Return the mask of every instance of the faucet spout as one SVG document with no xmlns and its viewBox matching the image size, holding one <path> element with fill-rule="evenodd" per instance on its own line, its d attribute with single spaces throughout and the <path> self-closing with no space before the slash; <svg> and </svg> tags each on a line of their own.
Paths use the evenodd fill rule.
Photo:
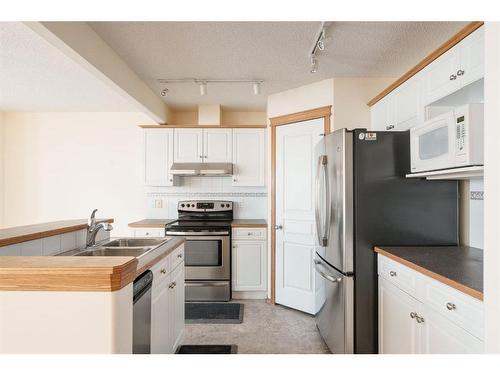
<svg viewBox="0 0 500 375">
<path fill-rule="evenodd" d="M 108 232 L 112 230 L 113 226 L 109 223 L 105 222 L 102 222 L 98 224 L 97 223 L 95 216 L 97 209 L 94 209 L 90 217 L 88 226 L 87 230 L 86 243 L 86 247 L 90 247 L 95 246 L 95 241 L 97 233 L 102 229 Z"/>
</svg>

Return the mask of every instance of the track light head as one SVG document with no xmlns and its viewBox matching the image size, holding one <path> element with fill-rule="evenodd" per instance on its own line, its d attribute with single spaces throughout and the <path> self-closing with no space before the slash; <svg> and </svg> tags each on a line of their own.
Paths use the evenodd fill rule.
<svg viewBox="0 0 500 375">
<path fill-rule="evenodd" d="M 317 48 L 321 51 L 322 51 L 326 48 L 325 47 L 324 43 L 322 39 L 318 40 L 317 44 Z"/>
<path fill-rule="evenodd" d="M 255 95 L 259 95 L 261 92 L 261 83 L 259 82 L 254 82 L 253 85 L 253 94 Z"/>
<path fill-rule="evenodd" d="M 313 55 L 311 58 L 311 68 L 310 73 L 314 74 L 315 73 L 316 73 L 318 69 L 318 65 L 317 60 Z"/>
<path fill-rule="evenodd" d="M 160 92 L 160 95 L 163 97 L 167 96 L 169 90 L 166 88 L 164 89 Z"/>
<path fill-rule="evenodd" d="M 208 91 L 207 84 L 206 82 L 201 82 L 199 85 L 200 91 L 200 95 L 203 96 L 207 95 Z"/>
</svg>

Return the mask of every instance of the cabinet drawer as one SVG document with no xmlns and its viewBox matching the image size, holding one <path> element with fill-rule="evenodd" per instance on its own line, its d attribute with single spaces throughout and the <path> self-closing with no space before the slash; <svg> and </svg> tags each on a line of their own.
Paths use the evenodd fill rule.
<svg viewBox="0 0 500 375">
<path fill-rule="evenodd" d="M 175 249 L 169 256 L 170 260 L 171 270 L 174 270 L 178 265 L 184 261 L 184 245 L 181 245 Z"/>
<path fill-rule="evenodd" d="M 164 237 L 165 235 L 165 230 L 161 228 L 142 228 L 140 229 L 135 229 L 134 232 L 134 236 L 137 237 Z"/>
<path fill-rule="evenodd" d="M 422 275 L 423 289 L 423 302 L 432 308 L 443 316 L 478 338 L 483 339 L 484 335 L 484 328 L 483 305 L 482 301 L 476 299 L 444 284 L 430 278 L 426 276 Z"/>
<path fill-rule="evenodd" d="M 415 296 L 419 295 L 418 294 L 417 287 L 417 281 L 418 277 L 416 272 L 384 256 L 378 255 L 378 274 L 382 277 L 391 282 L 406 292 Z"/>
<path fill-rule="evenodd" d="M 252 239 L 259 240 L 265 240 L 266 238 L 266 228 L 236 228 L 231 231 L 233 232 L 232 233 L 233 239 L 237 239 L 252 240 Z"/>
<path fill-rule="evenodd" d="M 167 256 L 152 267 L 151 270 L 153 273 L 153 282 L 154 288 L 155 288 L 161 284 L 167 279 L 168 279 L 171 268 L 170 263 L 170 258 L 171 257 Z"/>
</svg>

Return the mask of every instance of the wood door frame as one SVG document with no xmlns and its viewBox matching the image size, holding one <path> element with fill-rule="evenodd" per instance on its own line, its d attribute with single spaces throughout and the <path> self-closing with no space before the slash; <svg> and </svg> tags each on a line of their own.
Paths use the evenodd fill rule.
<svg viewBox="0 0 500 375">
<path fill-rule="evenodd" d="M 324 119 L 324 134 L 327 134 L 331 132 L 331 123 L 332 105 L 313 109 L 270 118 L 271 136 L 271 228 L 271 296 L 267 303 L 275 304 L 276 300 L 276 232 L 275 228 L 276 222 L 276 130 L 278 126 L 291 125 L 295 123 L 322 118 Z"/>
</svg>

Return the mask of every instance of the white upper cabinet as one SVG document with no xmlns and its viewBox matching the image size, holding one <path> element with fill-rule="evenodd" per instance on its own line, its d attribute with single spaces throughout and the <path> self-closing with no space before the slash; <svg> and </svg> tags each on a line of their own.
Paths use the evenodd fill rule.
<svg viewBox="0 0 500 375">
<path fill-rule="evenodd" d="M 376 131 L 395 130 L 401 131 L 409 129 L 423 119 L 423 108 L 421 105 L 421 81 L 420 77 L 414 76 L 371 107 L 371 129 Z"/>
<path fill-rule="evenodd" d="M 203 129 L 203 161 L 208 163 L 217 162 L 231 162 L 232 158 L 232 129 Z"/>
<path fill-rule="evenodd" d="M 461 80 L 462 87 L 476 81 L 484 77 L 484 27 L 482 27 L 474 32 L 460 43 L 460 56 L 461 66 L 460 68 Z"/>
<path fill-rule="evenodd" d="M 458 91 L 464 87 L 484 77 L 484 27 L 481 27 L 439 57 L 419 72 L 371 106 L 371 129 L 375 131 L 390 130 L 407 130 L 425 120 L 425 107 Z M 470 94 L 460 93 L 465 101 L 470 100 Z"/>
<path fill-rule="evenodd" d="M 176 129 L 174 131 L 174 162 L 195 163 L 204 161 L 203 154 L 203 129 L 190 128 L 184 129 Z"/>
<path fill-rule="evenodd" d="M 151 186 L 173 186 L 173 177 L 170 173 L 170 168 L 173 162 L 173 129 L 146 129 L 144 133 L 144 174 L 145 184 Z"/>
<path fill-rule="evenodd" d="M 484 77 L 484 27 L 481 27 L 426 67 L 422 72 L 425 81 L 424 106 L 447 96 L 463 87 Z"/>
<path fill-rule="evenodd" d="M 234 164 L 233 169 L 233 186 L 265 186 L 265 129 L 258 129 L 247 128 L 243 129 L 233 129 L 233 134 L 232 145 L 233 151 L 232 160 Z"/>
<path fill-rule="evenodd" d="M 394 107 L 394 116 L 393 114 L 395 129 L 400 131 L 407 130 L 424 120 L 424 112 L 423 107 L 421 104 L 421 80 L 419 76 L 414 76 L 400 86 L 397 90 L 396 94 L 393 98 L 392 102 Z"/>
<path fill-rule="evenodd" d="M 460 80 L 457 74 L 459 67 L 459 48 L 456 46 L 449 50 L 440 57 L 426 67 L 421 74 L 423 74 L 425 91 L 424 97 L 425 103 L 423 104 L 428 104 L 446 96 L 456 91 L 460 88 Z"/>
</svg>

